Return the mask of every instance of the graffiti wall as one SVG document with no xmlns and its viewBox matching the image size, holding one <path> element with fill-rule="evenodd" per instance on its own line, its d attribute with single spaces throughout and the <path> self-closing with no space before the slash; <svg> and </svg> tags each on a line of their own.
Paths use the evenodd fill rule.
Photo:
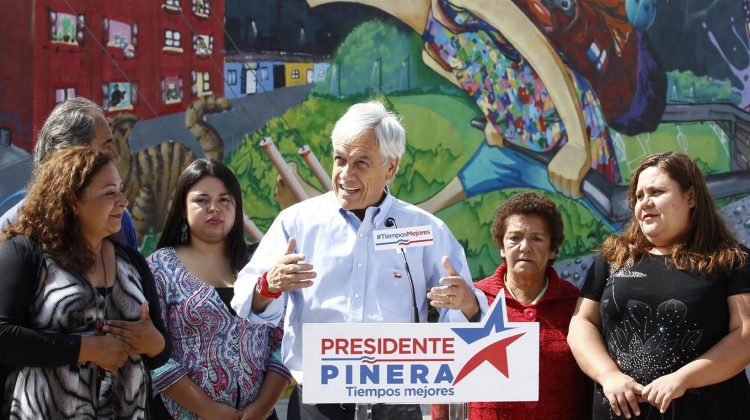
<svg viewBox="0 0 750 420">
<path fill-rule="evenodd" d="M 628 219 L 630 211 L 623 197 L 632 173 L 644 155 L 669 150 L 689 153 L 707 174 L 710 189 L 735 232 L 746 244 L 750 228 L 750 82 L 750 6 L 743 0 L 718 0 L 713 2 L 630 0 L 619 1 L 475 0 L 364 0 L 356 1 L 304 0 L 208 1 L 202 0 L 124 1 L 102 8 L 89 7 L 91 2 L 45 0 L 28 10 L 10 7 L 26 25 L 39 25 L 37 38 L 16 43 L 72 67 L 71 57 L 86 57 L 75 71 L 64 71 L 47 81 L 39 79 L 41 58 L 25 57 L 0 74 L 0 210 L 17 203 L 25 175 L 29 173 L 33 135 L 54 104 L 74 94 L 90 97 L 105 107 L 122 159 L 119 165 L 144 253 L 154 248 L 178 173 L 196 156 L 208 155 L 224 159 L 241 179 L 249 237 L 259 238 L 281 209 L 330 188 L 331 148 L 329 134 L 337 118 L 353 103 L 377 96 L 400 115 L 407 130 L 407 148 L 391 190 L 397 197 L 418 205 L 445 220 L 465 248 L 475 279 L 492 273 L 500 260 L 490 234 L 493 211 L 508 197 L 527 188 L 546 193 L 563 209 L 566 240 L 558 255 L 559 272 L 578 285 L 595 247 Z M 18 25 L 3 25 L 14 30 L 5 39 L 19 39 Z M 21 95 L 19 89 L 33 90 L 36 95 Z"/>
<path fill-rule="evenodd" d="M 408 132 L 408 143 L 399 174 L 390 188 L 396 196 L 417 204 L 445 220 L 465 247 L 476 278 L 492 273 L 500 260 L 490 235 L 493 211 L 509 196 L 525 188 L 545 192 L 563 209 L 566 239 L 558 258 L 561 274 L 578 284 L 593 249 L 610 233 L 620 228 L 631 214 L 624 197 L 632 172 L 645 155 L 672 149 L 692 155 L 708 176 L 711 189 L 741 239 L 747 240 L 745 195 L 749 192 L 747 119 L 742 68 L 749 64 L 746 10 L 740 1 L 723 1 L 703 9 L 646 1 L 604 2 L 476 1 L 429 0 L 409 2 L 367 0 L 347 3 L 311 0 L 309 14 L 337 16 L 336 22 L 353 28 L 332 50 L 327 74 L 300 104 L 253 133 L 226 159 L 242 178 L 249 199 L 245 210 L 262 229 L 269 225 L 280 208 L 299 200 L 293 187 L 258 150 L 258 143 L 271 137 L 309 196 L 325 189 L 297 150 L 307 144 L 326 169 L 331 166 L 329 136 L 333 121 L 351 104 L 376 95 L 401 115 Z M 371 19 L 339 13 L 337 6 L 354 4 L 373 14 Z"/>
</svg>

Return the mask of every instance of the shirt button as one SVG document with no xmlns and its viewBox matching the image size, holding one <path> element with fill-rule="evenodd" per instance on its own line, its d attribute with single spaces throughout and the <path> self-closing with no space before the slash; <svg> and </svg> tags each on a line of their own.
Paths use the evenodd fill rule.
<svg viewBox="0 0 750 420">
<path fill-rule="evenodd" d="M 365 237 L 364 236 L 364 234 L 360 233 L 359 236 L 361 238 Z"/>
<path fill-rule="evenodd" d="M 536 309 L 534 308 L 526 308 L 524 311 L 524 318 L 528 321 L 534 321 L 536 317 Z"/>
<path fill-rule="evenodd" d="M 362 263 L 360 262 L 358 262 L 357 265 L 358 268 L 361 268 L 362 267 Z"/>
<path fill-rule="evenodd" d="M 357 293 L 355 293 L 354 297 L 357 298 L 359 298 L 360 295 Z"/>
</svg>

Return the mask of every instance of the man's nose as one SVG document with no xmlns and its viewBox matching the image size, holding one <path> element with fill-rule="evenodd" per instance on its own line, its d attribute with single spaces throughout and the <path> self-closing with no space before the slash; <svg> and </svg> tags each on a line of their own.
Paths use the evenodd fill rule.
<svg viewBox="0 0 750 420">
<path fill-rule="evenodd" d="M 340 172 L 341 177 L 345 179 L 346 178 L 352 173 L 353 168 L 348 164 L 344 165 L 343 165 Z"/>
</svg>

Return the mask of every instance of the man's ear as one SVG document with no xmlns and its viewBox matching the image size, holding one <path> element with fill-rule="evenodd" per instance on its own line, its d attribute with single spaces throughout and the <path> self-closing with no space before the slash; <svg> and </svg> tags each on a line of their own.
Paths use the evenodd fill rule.
<svg viewBox="0 0 750 420">
<path fill-rule="evenodd" d="M 391 158 L 388 164 L 387 177 L 387 182 L 390 182 L 395 176 L 396 172 L 398 168 L 399 160 L 401 159 L 397 158 Z"/>
</svg>

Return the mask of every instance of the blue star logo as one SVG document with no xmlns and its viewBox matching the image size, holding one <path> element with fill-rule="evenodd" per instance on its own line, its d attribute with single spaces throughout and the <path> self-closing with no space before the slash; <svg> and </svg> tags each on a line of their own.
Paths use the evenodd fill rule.
<svg viewBox="0 0 750 420">
<path fill-rule="evenodd" d="M 490 309 L 489 313 L 483 319 L 479 326 L 475 327 L 459 327 L 451 329 L 467 344 L 471 344 L 494 333 L 499 333 L 513 328 L 505 327 L 506 318 L 505 301 L 504 293 L 501 291 Z"/>
<path fill-rule="evenodd" d="M 507 347 L 526 334 L 522 332 L 501 339 L 484 347 L 475 353 L 464 365 L 456 376 L 453 383 L 454 386 L 478 367 L 485 362 L 493 366 L 505 377 L 509 378 Z M 507 317 L 505 310 L 505 295 L 501 292 L 483 320 L 483 324 L 476 327 L 457 327 L 451 329 L 466 343 L 471 344 L 490 335 L 513 329 L 506 327 Z"/>
</svg>

